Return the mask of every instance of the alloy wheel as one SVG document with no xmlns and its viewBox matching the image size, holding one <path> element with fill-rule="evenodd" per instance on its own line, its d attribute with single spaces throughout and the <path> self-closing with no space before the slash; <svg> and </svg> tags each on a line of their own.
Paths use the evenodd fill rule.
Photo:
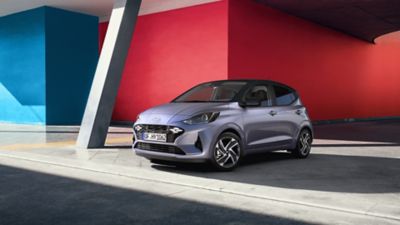
<svg viewBox="0 0 400 225">
<path fill-rule="evenodd" d="M 311 134 L 306 130 L 302 132 L 299 141 L 299 150 L 301 154 L 302 155 L 304 156 L 308 155 L 311 148 L 311 143 L 312 141 Z"/>
<path fill-rule="evenodd" d="M 226 169 L 233 168 L 238 162 L 240 158 L 241 153 L 241 149 L 239 141 L 234 138 L 230 136 L 222 136 L 217 142 L 215 146 L 214 156 L 217 164 L 221 167 Z"/>
</svg>

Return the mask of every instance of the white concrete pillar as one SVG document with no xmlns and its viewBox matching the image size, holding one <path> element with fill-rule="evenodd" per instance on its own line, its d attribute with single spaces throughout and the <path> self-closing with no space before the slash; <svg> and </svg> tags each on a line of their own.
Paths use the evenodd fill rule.
<svg viewBox="0 0 400 225">
<path fill-rule="evenodd" d="M 77 146 L 81 148 L 99 148 L 104 146 L 117 94 L 133 34 L 141 3 L 141 0 L 116 0 L 114 5 L 107 32 L 95 74 L 87 104 L 77 141 Z"/>
</svg>

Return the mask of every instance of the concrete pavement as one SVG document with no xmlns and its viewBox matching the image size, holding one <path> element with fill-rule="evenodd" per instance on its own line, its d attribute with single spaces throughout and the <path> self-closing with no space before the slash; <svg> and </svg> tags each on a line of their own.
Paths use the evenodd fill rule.
<svg viewBox="0 0 400 225">
<path fill-rule="evenodd" d="M 233 173 L 218 173 L 210 171 L 207 167 L 190 165 L 177 167 L 150 164 L 147 160 L 136 156 L 129 149 L 131 136 L 130 129 L 112 128 L 108 137 L 108 148 L 87 151 L 76 149 L 73 143 L 78 127 L 47 127 L 2 125 L 0 129 L 0 165 L 0 173 L 8 175 L 1 181 L 3 189 L 0 196 L 0 205 L 9 207 L 21 201 L 19 193 L 25 193 L 26 200 L 38 194 L 40 189 L 48 190 L 43 196 L 49 195 L 48 191 L 52 192 L 53 182 L 72 183 L 80 182 L 93 184 L 98 191 L 81 193 L 79 188 L 67 188 L 71 186 L 57 185 L 54 191 L 67 192 L 69 196 L 86 196 L 92 194 L 97 201 L 104 201 L 105 189 L 123 189 L 125 194 L 110 195 L 113 204 L 126 207 L 120 212 L 123 219 L 123 224 L 129 222 L 143 223 L 148 218 L 153 218 L 153 209 L 158 212 L 153 224 L 182 224 L 192 220 L 204 219 L 206 223 L 224 224 L 400 224 L 400 141 L 395 132 L 400 133 L 400 122 L 389 122 L 336 125 L 323 125 L 317 127 L 317 139 L 310 158 L 303 160 L 292 159 L 286 152 L 251 156 L 246 159 L 241 167 Z M 181 207 L 172 207 L 176 205 L 191 205 L 196 209 L 201 208 L 198 218 L 188 209 L 192 213 L 183 220 L 176 215 L 187 214 Z M 24 177 L 46 177 L 36 189 L 29 185 L 24 185 L 27 181 Z M 12 211 L 0 208 L 0 218 L 8 218 L 5 224 L 15 224 L 19 219 L 12 220 Z M 79 217 L 79 213 L 100 213 L 95 210 L 86 212 L 83 208 L 90 208 L 90 202 L 82 201 L 83 212 L 77 210 L 69 213 Z M 16 209 L 22 215 L 35 221 L 40 219 L 22 210 Z M 150 200 L 148 205 L 140 200 L 137 196 L 148 195 Z M 53 207 L 55 215 L 50 218 L 54 222 L 54 216 L 63 213 L 57 210 L 63 205 Z M 143 203 L 150 212 L 146 213 L 137 209 Z M 159 201 L 168 205 L 162 214 Z M 123 195 L 130 196 L 132 201 L 123 201 Z M 81 202 L 76 199 L 68 203 L 72 205 Z M 210 211 L 222 212 L 209 217 Z M 367 137 L 372 131 L 377 137 Z M 54 196 L 54 202 L 62 200 Z M 65 219 L 65 225 L 73 222 Z M 92 223 L 98 225 L 103 220 Z M 115 217 L 110 211 L 109 217 Z M 7 176 L 14 173 L 19 175 Z M 135 215 L 144 217 L 139 219 Z"/>
</svg>

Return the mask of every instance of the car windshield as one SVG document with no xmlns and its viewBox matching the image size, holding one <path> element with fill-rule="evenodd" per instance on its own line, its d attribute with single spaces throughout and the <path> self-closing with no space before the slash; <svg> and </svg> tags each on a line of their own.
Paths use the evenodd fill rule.
<svg viewBox="0 0 400 225">
<path fill-rule="evenodd" d="M 214 83 L 209 83 L 198 86 L 191 89 L 173 101 L 174 102 L 230 102 L 234 100 L 236 96 L 239 92 L 246 84 L 246 82 L 218 82 Z"/>
</svg>

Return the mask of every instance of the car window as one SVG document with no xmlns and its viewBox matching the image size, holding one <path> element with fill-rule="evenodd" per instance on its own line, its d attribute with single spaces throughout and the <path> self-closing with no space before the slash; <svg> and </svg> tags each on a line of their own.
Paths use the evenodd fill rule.
<svg viewBox="0 0 400 225">
<path fill-rule="evenodd" d="M 202 88 L 200 88 L 189 95 L 183 100 L 185 101 L 193 101 L 208 100 L 212 98 L 214 90 L 214 87 L 210 86 L 206 86 Z"/>
<path fill-rule="evenodd" d="M 236 96 L 240 91 L 246 84 L 246 82 L 228 81 L 226 82 L 208 83 L 196 87 L 186 92 L 178 98 L 173 101 L 175 102 L 229 102 L 234 100 Z"/>
<path fill-rule="evenodd" d="M 277 106 L 281 106 L 290 105 L 296 98 L 295 92 L 287 88 L 280 86 L 274 85 L 274 89 L 275 93 L 276 101 Z"/>
<path fill-rule="evenodd" d="M 248 92 L 246 94 L 244 100 L 247 101 L 260 101 L 261 103 L 260 107 L 265 107 L 273 105 L 271 104 L 271 99 L 268 92 L 268 87 L 265 85 L 257 85 L 255 86 L 250 88 Z"/>
</svg>

